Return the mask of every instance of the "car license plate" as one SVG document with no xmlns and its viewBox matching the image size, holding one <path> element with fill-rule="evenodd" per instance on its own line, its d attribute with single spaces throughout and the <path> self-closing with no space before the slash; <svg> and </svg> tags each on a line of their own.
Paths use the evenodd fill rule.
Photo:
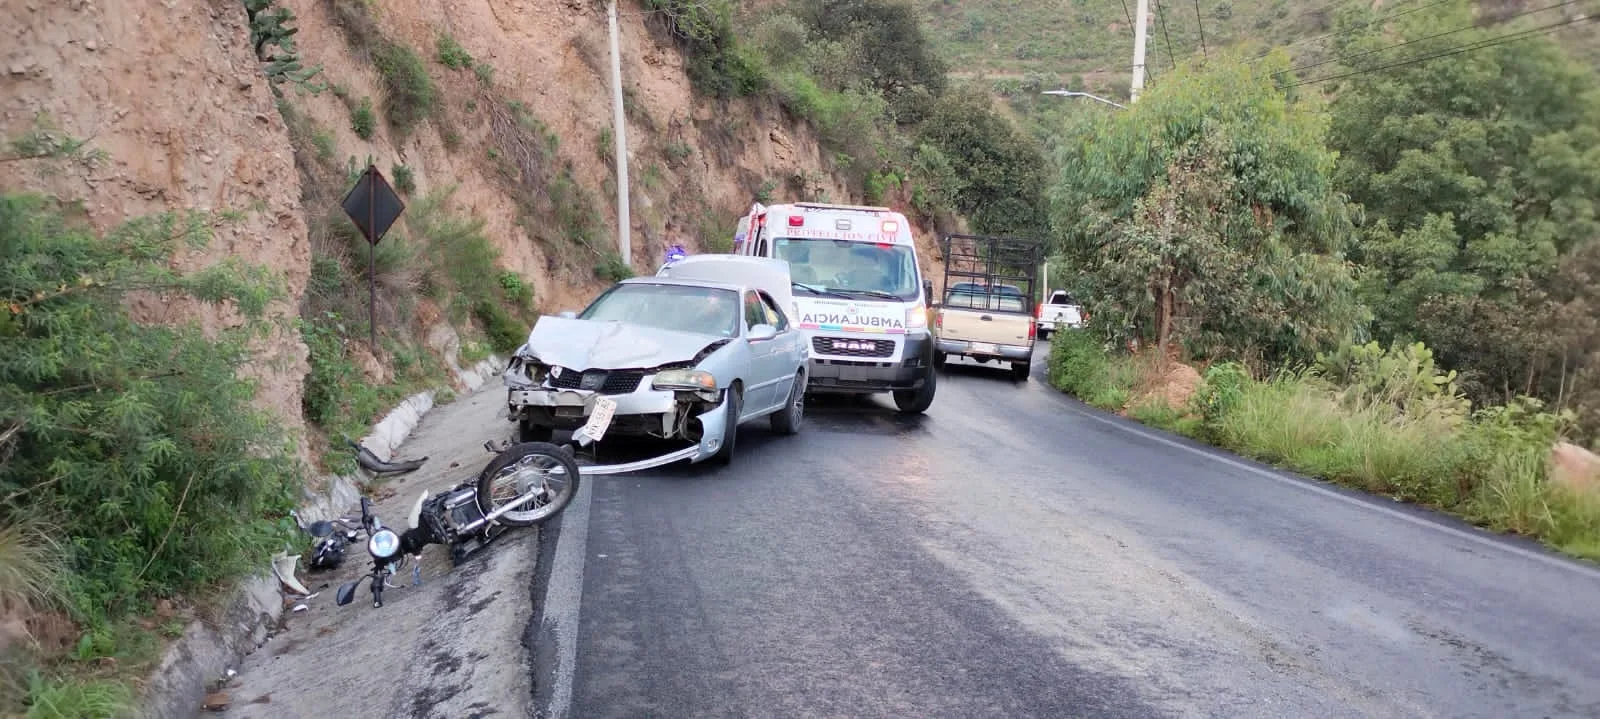
<svg viewBox="0 0 1600 719">
<path fill-rule="evenodd" d="M 587 422 L 581 430 L 591 440 L 597 442 L 602 438 L 612 420 L 616 406 L 616 402 L 609 398 L 597 395 L 594 410 Z"/>
<path fill-rule="evenodd" d="M 977 353 L 998 354 L 998 347 L 994 344 L 973 342 L 975 343 L 971 343 L 971 351 Z"/>
</svg>

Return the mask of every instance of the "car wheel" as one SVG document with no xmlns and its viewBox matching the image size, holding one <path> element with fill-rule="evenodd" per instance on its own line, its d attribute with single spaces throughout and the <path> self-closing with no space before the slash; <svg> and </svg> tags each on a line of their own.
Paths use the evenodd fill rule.
<svg viewBox="0 0 1600 719">
<path fill-rule="evenodd" d="M 943 352 L 935 351 L 933 359 L 933 366 L 935 370 L 943 370 L 947 361 L 947 354 Z"/>
<path fill-rule="evenodd" d="M 1027 362 L 1013 362 L 1011 365 L 1011 373 L 1014 380 L 1024 382 L 1028 380 L 1031 370 L 1031 365 Z"/>
<path fill-rule="evenodd" d="M 930 365 L 925 375 L 923 384 L 919 389 L 898 391 L 892 393 L 895 403 L 900 412 L 908 414 L 920 414 L 924 412 L 930 407 L 935 395 L 938 374 Z"/>
<path fill-rule="evenodd" d="M 805 370 L 801 370 L 796 373 L 785 407 L 770 415 L 770 424 L 773 431 L 780 434 L 791 435 L 798 432 L 803 421 Z"/>
<path fill-rule="evenodd" d="M 730 399 L 725 405 L 726 411 L 724 425 L 725 425 L 723 441 L 719 450 L 711 459 L 715 464 L 725 466 L 731 463 L 734 454 L 737 435 L 738 421 L 740 415 L 742 402 L 742 390 L 737 384 L 729 389 Z"/>
<path fill-rule="evenodd" d="M 1041 341 L 1047 341 L 1050 335 L 1051 331 L 1046 329 L 1037 329 L 1037 339 Z"/>
</svg>

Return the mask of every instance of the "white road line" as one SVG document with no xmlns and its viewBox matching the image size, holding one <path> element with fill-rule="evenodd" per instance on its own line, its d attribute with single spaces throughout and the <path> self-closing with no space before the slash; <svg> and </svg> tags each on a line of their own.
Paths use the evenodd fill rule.
<svg viewBox="0 0 1600 719">
<path fill-rule="evenodd" d="M 1165 437 L 1069 406 L 1070 412 L 1146 439 L 1183 450 L 1238 469 L 1328 497 L 1350 505 L 1381 513 L 1418 526 L 1424 527 L 1484 546 L 1507 552 L 1551 566 L 1576 572 L 1600 580 L 1600 570 L 1572 560 L 1521 547 L 1487 536 L 1434 522 L 1411 514 L 1348 495 L 1302 480 L 1280 474 L 1211 452 L 1201 450 Z M 1043 387 L 1047 392 L 1061 393 L 1046 381 Z M 1048 373 L 1047 360 L 1036 364 L 1045 364 Z"/>
<path fill-rule="evenodd" d="M 585 476 L 571 505 L 562 513 L 556 547 L 546 590 L 541 625 L 556 642 L 556 664 L 553 670 L 553 686 L 547 716 L 560 719 L 568 715 L 572 702 L 586 547 L 590 509 L 589 502 L 593 480 Z"/>
</svg>

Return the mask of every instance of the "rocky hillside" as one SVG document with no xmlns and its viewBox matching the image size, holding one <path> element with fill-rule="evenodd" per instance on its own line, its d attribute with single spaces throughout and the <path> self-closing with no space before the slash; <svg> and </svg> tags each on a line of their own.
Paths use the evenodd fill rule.
<svg viewBox="0 0 1600 719">
<path fill-rule="evenodd" d="M 179 0 L 118 3 L 15 3 L 0 110 L 6 137 L 58 143 L 85 139 L 92 154 L 76 164 L 13 157 L 0 180 L 0 190 L 39 190 L 76 202 L 102 231 L 128 218 L 172 209 L 243 213 L 202 252 L 178 260 L 187 269 L 230 258 L 269 266 L 287 291 L 275 308 L 282 318 L 302 318 L 300 333 L 285 326 L 262 342 L 260 395 L 290 426 L 301 426 L 302 409 L 316 424 L 357 426 L 382 404 L 376 396 L 359 408 L 337 393 L 362 385 L 403 385 L 414 358 L 433 363 L 460 342 L 470 354 L 524 330 L 539 312 L 575 308 L 611 279 L 654 266 L 666 245 L 677 241 L 696 251 L 728 244 L 734 219 L 756 198 L 830 198 L 856 201 L 812 130 L 765 96 L 716 100 L 696 91 L 662 15 L 625 3 L 620 19 L 632 191 L 633 255 L 625 265 L 616 259 L 609 53 L 603 4 L 544 0 L 374 3 L 364 0 Z M 381 352 L 366 353 L 366 255 L 337 202 L 369 161 L 382 170 L 409 203 L 407 214 L 379 247 Z M 229 324 L 228 312 L 148 298 L 137 302 L 141 320 L 198 318 L 209 327 Z M 479 298 L 503 307 L 451 306 L 472 275 L 496 277 Z"/>
</svg>

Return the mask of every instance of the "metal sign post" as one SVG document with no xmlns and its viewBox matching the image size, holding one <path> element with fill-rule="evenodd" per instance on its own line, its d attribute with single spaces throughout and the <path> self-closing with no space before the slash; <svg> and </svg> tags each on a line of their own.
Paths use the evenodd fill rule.
<svg viewBox="0 0 1600 719">
<path fill-rule="evenodd" d="M 381 172 L 371 163 L 343 199 L 341 205 L 345 212 L 361 231 L 369 246 L 369 347 L 373 353 L 377 354 L 375 319 L 376 285 L 375 248 L 399 216 L 403 213 L 405 206 Z"/>
</svg>

